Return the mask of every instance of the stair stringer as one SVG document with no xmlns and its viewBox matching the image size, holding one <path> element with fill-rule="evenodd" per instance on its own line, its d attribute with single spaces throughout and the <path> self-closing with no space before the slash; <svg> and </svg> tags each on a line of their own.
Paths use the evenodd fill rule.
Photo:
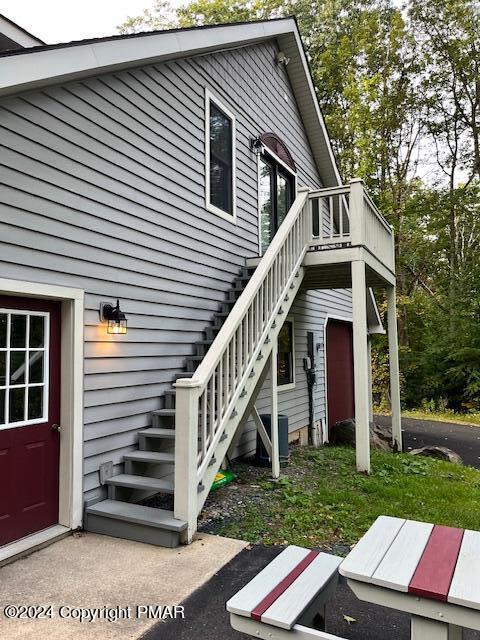
<svg viewBox="0 0 480 640">
<path fill-rule="evenodd" d="M 218 471 L 238 430 L 248 418 L 268 372 L 271 351 L 299 290 L 305 273 L 304 268 L 298 268 L 298 276 L 292 279 L 292 287 L 282 303 L 282 314 L 277 313 L 274 319 L 275 327 L 271 328 L 268 335 L 269 341 L 263 344 L 261 350 L 262 359 L 255 366 L 257 377 L 248 380 L 244 386 L 246 393 L 244 397 L 239 399 L 236 404 L 236 415 L 229 420 L 225 428 L 226 437 L 217 444 L 214 453 L 215 463 L 208 467 L 201 479 L 201 486 L 198 495 L 197 514 L 201 511 L 209 492 L 211 486 Z"/>
</svg>

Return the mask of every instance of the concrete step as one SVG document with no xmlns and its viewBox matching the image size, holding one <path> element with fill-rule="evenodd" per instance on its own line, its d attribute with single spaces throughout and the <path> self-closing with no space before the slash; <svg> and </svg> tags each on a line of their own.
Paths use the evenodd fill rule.
<svg viewBox="0 0 480 640">
<path fill-rule="evenodd" d="M 178 546 L 181 532 L 186 529 L 187 523 L 175 518 L 172 511 L 165 510 L 112 500 L 105 500 L 86 508 L 86 530 L 93 532 L 138 541 L 159 546 L 172 547 Z"/>
<path fill-rule="evenodd" d="M 106 480 L 107 485 L 111 486 L 142 490 L 150 490 L 165 493 L 173 494 L 174 492 L 173 475 L 168 477 L 159 479 L 146 476 L 142 476 L 127 474 L 120 474 Z"/>
<path fill-rule="evenodd" d="M 157 464 L 165 463 L 170 464 L 174 464 L 175 458 L 174 453 L 163 452 L 147 451 L 142 451 L 134 451 L 124 455 L 124 459 L 127 461 Z"/>
</svg>

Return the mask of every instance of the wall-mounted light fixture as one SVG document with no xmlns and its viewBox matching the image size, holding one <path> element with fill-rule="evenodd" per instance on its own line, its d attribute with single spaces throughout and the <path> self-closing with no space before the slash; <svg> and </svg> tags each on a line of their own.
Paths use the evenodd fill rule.
<svg viewBox="0 0 480 640">
<path fill-rule="evenodd" d="M 100 318 L 107 323 L 107 333 L 112 334 L 127 334 L 127 320 L 125 314 L 120 309 L 118 298 L 115 306 L 109 303 L 102 303 L 100 306 Z"/>
<path fill-rule="evenodd" d="M 257 156 L 259 155 L 263 152 L 264 146 L 260 138 L 258 137 L 255 138 L 251 137 L 250 140 L 250 148 Z"/>
<path fill-rule="evenodd" d="M 282 65 L 286 67 L 289 64 L 290 60 L 283 51 L 280 51 L 276 54 L 275 61 L 277 65 Z"/>
</svg>

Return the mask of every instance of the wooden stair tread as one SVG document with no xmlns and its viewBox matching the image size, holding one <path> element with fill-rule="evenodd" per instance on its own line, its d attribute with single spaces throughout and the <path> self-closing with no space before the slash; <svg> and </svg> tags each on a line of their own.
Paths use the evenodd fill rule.
<svg viewBox="0 0 480 640">
<path fill-rule="evenodd" d="M 120 474 L 105 480 L 108 485 L 124 487 L 134 489 L 146 490 L 151 489 L 159 492 L 174 493 L 173 475 L 159 479 L 146 476 L 142 476 L 127 474 Z"/>
<path fill-rule="evenodd" d="M 174 517 L 173 512 L 156 508 L 113 500 L 108 499 L 97 503 L 87 508 L 87 514 L 103 517 L 127 521 L 132 523 L 145 525 L 157 528 L 180 532 L 187 528 L 187 523 Z"/>
<path fill-rule="evenodd" d="M 159 428 L 155 428 L 151 427 L 153 428 L 143 429 L 138 432 L 138 436 L 145 436 L 155 438 L 170 438 L 175 439 L 175 429 Z"/>
<path fill-rule="evenodd" d="M 175 459 L 175 454 L 166 452 L 140 451 L 134 451 L 124 455 L 124 459 L 127 460 L 141 462 L 164 463 L 174 463 Z"/>
</svg>

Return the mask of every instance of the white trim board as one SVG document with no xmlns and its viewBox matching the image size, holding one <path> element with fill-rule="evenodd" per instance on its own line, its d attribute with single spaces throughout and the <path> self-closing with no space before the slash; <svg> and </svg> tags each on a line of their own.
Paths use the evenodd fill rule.
<svg viewBox="0 0 480 640">
<path fill-rule="evenodd" d="M 261 216 L 260 193 L 260 161 L 264 155 L 270 155 L 271 159 L 292 175 L 294 186 L 292 205 L 298 194 L 298 173 L 295 171 L 278 157 L 274 152 L 267 147 L 263 146 L 261 153 L 257 154 L 257 214 L 258 236 L 258 257 L 262 258 L 261 227 Z"/>
<path fill-rule="evenodd" d="M 327 359 L 327 325 L 329 320 L 335 320 L 353 324 L 352 318 L 334 314 L 327 313 L 325 317 L 323 331 L 324 372 L 324 383 L 325 405 L 325 414 L 324 419 L 325 419 L 324 442 L 325 443 L 329 442 L 328 398 L 328 382 Z"/>
<path fill-rule="evenodd" d="M 231 223 L 236 224 L 236 124 L 236 119 L 234 113 L 219 99 L 207 88 L 205 88 L 205 165 L 204 169 L 205 173 L 205 205 L 207 210 L 223 218 Z M 211 203 L 210 180 L 210 104 L 212 103 L 231 120 L 232 150 L 232 212 L 231 214 L 223 210 Z"/>
<path fill-rule="evenodd" d="M 0 295 L 11 295 L 15 296 L 46 299 L 61 302 L 61 378 L 62 378 L 60 419 L 62 428 L 60 444 L 59 520 L 58 524 L 68 529 L 74 529 L 82 525 L 83 501 L 83 376 L 84 300 L 84 290 L 53 285 L 0 278 Z M 8 547 L 14 549 L 11 555 L 19 553 L 15 546 L 20 540 L 0 548 L 0 559 Z M 35 534 L 22 540 L 30 540 L 33 547 L 39 544 Z"/>
<path fill-rule="evenodd" d="M 65 536 L 70 532 L 69 528 L 62 525 L 55 525 L 0 547 L 0 568 L 5 561 L 10 560 L 27 552 L 30 552 L 43 545 Z"/>
<path fill-rule="evenodd" d="M 0 95 L 9 95 L 67 81 L 179 58 L 205 54 L 263 42 L 276 39 L 280 48 L 290 60 L 286 69 L 324 187 L 340 185 L 341 180 L 313 84 L 307 60 L 294 17 L 240 24 L 231 24 L 155 32 L 72 43 L 64 45 L 40 47 L 6 56 L 0 56 Z"/>
</svg>

